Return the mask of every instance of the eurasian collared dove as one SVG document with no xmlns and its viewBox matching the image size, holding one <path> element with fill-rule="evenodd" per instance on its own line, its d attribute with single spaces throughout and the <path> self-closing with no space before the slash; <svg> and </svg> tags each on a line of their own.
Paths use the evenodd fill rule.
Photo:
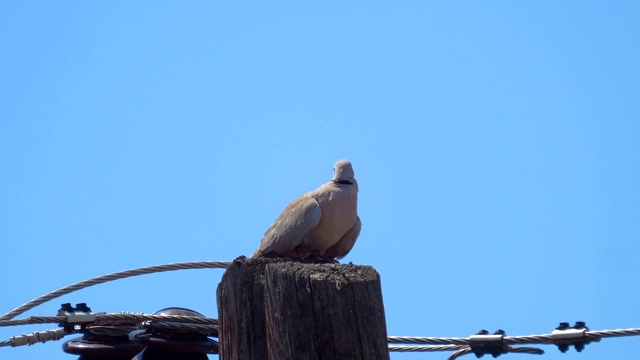
<svg viewBox="0 0 640 360">
<path fill-rule="evenodd" d="M 277 256 L 304 258 L 341 259 L 351 250 L 361 230 L 361 221 L 357 214 L 357 200 L 358 186 L 351 163 L 347 160 L 338 160 L 334 167 L 334 175 L 332 180 L 313 191 L 301 196 L 286 206 L 280 215 L 266 232 L 260 243 L 258 250 L 252 255 L 253 258 Z"/>
</svg>

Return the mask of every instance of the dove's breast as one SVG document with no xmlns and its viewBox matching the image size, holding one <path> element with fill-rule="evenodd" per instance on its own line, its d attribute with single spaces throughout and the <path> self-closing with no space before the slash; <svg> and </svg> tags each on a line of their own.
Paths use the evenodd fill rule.
<svg viewBox="0 0 640 360">
<path fill-rule="evenodd" d="M 335 244 L 353 227 L 357 220 L 357 183 L 350 185 L 341 185 L 333 183 L 327 183 L 314 192 L 314 196 L 320 205 L 322 212 L 320 220 L 318 224 L 307 236 L 302 244 L 301 248 L 313 254 L 322 256 L 326 250 Z"/>
</svg>

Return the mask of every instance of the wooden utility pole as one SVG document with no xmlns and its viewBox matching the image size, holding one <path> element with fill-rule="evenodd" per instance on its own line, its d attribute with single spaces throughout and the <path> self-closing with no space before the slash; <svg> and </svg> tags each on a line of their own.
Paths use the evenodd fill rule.
<svg viewBox="0 0 640 360">
<path fill-rule="evenodd" d="M 370 266 L 313 263 L 281 259 L 247 259 L 242 257 L 235 260 L 227 269 L 217 290 L 220 333 L 220 360 L 339 360 L 389 359 L 386 327 L 379 274 Z"/>
</svg>

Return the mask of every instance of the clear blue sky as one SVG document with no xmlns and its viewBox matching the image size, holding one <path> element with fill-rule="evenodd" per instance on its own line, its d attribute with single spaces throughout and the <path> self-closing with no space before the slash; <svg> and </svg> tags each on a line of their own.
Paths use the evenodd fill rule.
<svg viewBox="0 0 640 360">
<path fill-rule="evenodd" d="M 638 275 L 640 271 L 640 121 L 640 3 L 629 1 L 295 2 L 115 1 L 17 1 L 0 4 L 0 237 L 2 244 L 0 314 L 45 293 L 94 276 L 149 265 L 196 260 L 230 260 L 253 252 L 265 230 L 289 201 L 329 180 L 336 159 L 351 159 L 360 185 L 359 211 L 364 227 L 355 248 L 343 261 L 374 266 L 381 274 L 389 335 L 468 336 L 482 329 L 503 329 L 510 335 L 547 334 L 562 321 L 584 320 L 594 330 L 640 327 Z M 62 302 L 86 302 L 94 311 L 151 313 L 167 306 L 187 307 L 216 318 L 215 292 L 222 270 L 190 270 L 122 280 L 74 293 L 41 306 L 23 315 L 54 315 Z M 548 345 L 543 359 L 635 359 L 640 338 L 616 338 L 563 354 Z M 73 359 L 60 350 L 61 341 L 27 347 L 0 349 L 0 357 L 15 359 Z M 0 339 L 56 326 L 0 328 Z M 445 359 L 450 353 L 391 355 L 394 360 Z M 510 360 L 534 355 L 506 355 Z"/>
</svg>

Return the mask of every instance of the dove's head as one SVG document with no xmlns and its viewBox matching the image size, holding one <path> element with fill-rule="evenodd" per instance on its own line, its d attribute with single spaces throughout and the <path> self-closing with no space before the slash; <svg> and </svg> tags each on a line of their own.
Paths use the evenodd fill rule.
<svg viewBox="0 0 640 360">
<path fill-rule="evenodd" d="M 340 160 L 335 163 L 334 168 L 334 176 L 332 181 L 336 183 L 347 184 L 353 184 L 355 181 L 354 173 L 351 162 L 347 160 Z"/>
</svg>

